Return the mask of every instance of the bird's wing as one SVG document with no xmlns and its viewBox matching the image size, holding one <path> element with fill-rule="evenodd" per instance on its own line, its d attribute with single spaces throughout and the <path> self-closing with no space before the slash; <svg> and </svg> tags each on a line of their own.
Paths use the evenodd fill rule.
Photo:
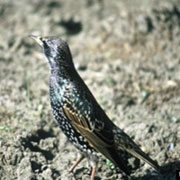
<svg viewBox="0 0 180 180">
<path fill-rule="evenodd" d="M 97 119 L 94 115 L 94 113 L 91 107 L 84 104 L 84 107 L 82 101 L 81 108 L 83 105 L 83 110 L 79 108 L 77 104 L 71 101 L 66 101 L 66 103 L 64 103 L 63 109 L 65 114 L 69 120 L 78 132 L 80 132 L 88 141 L 95 149 L 100 150 L 97 148 L 102 148 L 109 147 L 113 146 L 114 141 L 112 136 L 112 132 L 105 129 L 104 126 L 103 120 Z"/>
<path fill-rule="evenodd" d="M 85 103 L 83 107 L 85 107 L 82 111 L 78 109 L 79 106 L 75 103 L 68 101 L 64 104 L 63 109 L 66 116 L 78 132 L 86 138 L 89 143 L 96 151 L 100 152 L 107 158 L 127 174 L 129 175 L 130 173 L 129 169 L 127 168 L 127 164 L 123 161 L 122 154 L 118 154 L 115 147 L 113 134 L 112 131 L 111 123 L 108 118 L 98 104 L 97 103 L 96 110 L 91 107 L 89 104 L 87 107 Z M 120 150 L 119 152 L 124 152 Z M 83 113 L 83 112 L 87 112 L 88 113 Z"/>
</svg>

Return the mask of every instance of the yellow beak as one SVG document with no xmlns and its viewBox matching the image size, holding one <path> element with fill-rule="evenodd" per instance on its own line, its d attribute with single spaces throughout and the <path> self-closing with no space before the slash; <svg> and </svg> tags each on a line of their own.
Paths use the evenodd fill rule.
<svg viewBox="0 0 180 180">
<path fill-rule="evenodd" d="M 43 47 L 43 43 L 41 39 L 43 38 L 41 36 L 29 35 L 29 37 L 33 39 L 42 47 Z"/>
</svg>

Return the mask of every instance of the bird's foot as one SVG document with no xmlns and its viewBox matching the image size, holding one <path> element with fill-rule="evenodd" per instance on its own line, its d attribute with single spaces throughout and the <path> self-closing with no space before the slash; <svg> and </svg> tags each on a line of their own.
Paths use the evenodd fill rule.
<svg viewBox="0 0 180 180">
<path fill-rule="evenodd" d="M 73 172 L 77 165 L 85 158 L 84 155 L 81 154 L 77 161 L 76 161 L 70 169 L 69 172 Z"/>
</svg>

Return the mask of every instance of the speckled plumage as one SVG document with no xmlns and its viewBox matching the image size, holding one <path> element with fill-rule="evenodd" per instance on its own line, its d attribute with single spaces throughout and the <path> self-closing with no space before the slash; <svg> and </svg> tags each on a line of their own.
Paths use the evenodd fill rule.
<svg viewBox="0 0 180 180">
<path fill-rule="evenodd" d="M 93 169 L 91 177 L 91 180 L 94 180 L 98 159 L 96 152 L 100 152 L 101 153 L 127 174 L 130 174 L 126 164 L 123 160 L 123 151 L 145 161 L 158 171 L 159 169 L 158 164 L 154 161 L 146 154 L 119 128 L 113 124 L 94 98 L 90 91 L 75 69 L 69 48 L 66 42 L 56 37 L 44 37 L 30 36 L 34 39 L 42 46 L 50 66 L 50 98 L 52 110 L 55 119 L 70 142 L 76 146 L 80 151 L 82 155 L 75 165 L 71 168 L 71 172 L 86 155 L 92 163 Z"/>
</svg>

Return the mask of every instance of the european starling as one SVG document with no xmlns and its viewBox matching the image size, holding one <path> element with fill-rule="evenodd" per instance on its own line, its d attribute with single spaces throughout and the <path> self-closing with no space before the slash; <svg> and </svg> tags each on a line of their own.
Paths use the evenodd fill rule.
<svg viewBox="0 0 180 180">
<path fill-rule="evenodd" d="M 123 151 L 145 161 L 159 172 L 159 167 L 157 163 L 150 158 L 147 154 L 145 154 L 133 140 L 111 121 L 96 100 L 86 85 L 77 72 L 74 66 L 70 50 L 67 43 L 60 38 L 52 37 L 43 37 L 31 35 L 30 37 L 36 40 L 42 47 L 50 67 L 50 101 L 53 115 L 61 129 L 68 139 L 76 148 L 80 150 L 81 157 L 77 161 L 70 169 L 71 173 L 74 169 L 81 161 L 84 157 L 88 157 L 91 163 L 93 170 L 92 168 L 91 180 L 94 180 L 97 167 L 98 159 L 97 152 L 101 153 L 129 176 L 130 172 L 126 164 L 123 159 Z"/>
</svg>

